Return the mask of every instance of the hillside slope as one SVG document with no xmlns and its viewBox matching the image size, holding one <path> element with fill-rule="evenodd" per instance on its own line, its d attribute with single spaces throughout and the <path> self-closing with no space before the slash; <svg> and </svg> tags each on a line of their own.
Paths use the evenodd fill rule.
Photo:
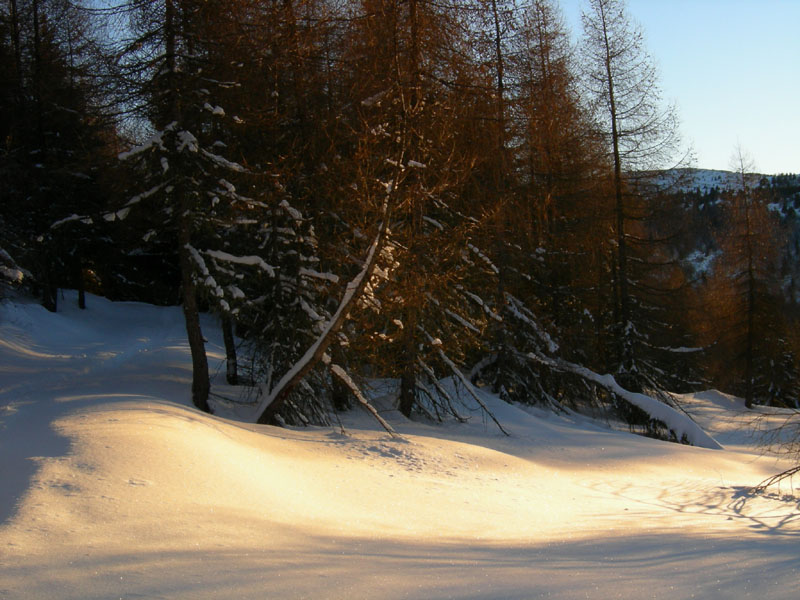
<svg viewBox="0 0 800 600">
<path fill-rule="evenodd" d="M 218 402 L 219 417 L 192 410 L 189 399 L 189 357 L 179 310 L 90 298 L 88 311 L 78 311 L 69 296 L 55 316 L 30 303 L 0 303 L 0 586 L 0 598 L 182 598 L 668 598 L 796 598 L 799 505 L 791 495 L 750 496 L 746 489 L 786 465 L 756 449 L 752 418 L 738 400 L 711 392 L 683 398 L 685 406 L 727 449 L 717 451 L 681 446 L 614 432 L 590 422 L 502 404 L 487 393 L 484 398 L 512 435 L 507 438 L 476 415 L 468 425 L 431 425 L 406 421 L 394 410 L 382 412 L 402 435 L 392 439 L 358 411 L 343 415 L 344 429 L 281 429 L 243 423 L 248 409 Z M 218 336 L 207 321 L 213 370 L 223 361 Z"/>
</svg>

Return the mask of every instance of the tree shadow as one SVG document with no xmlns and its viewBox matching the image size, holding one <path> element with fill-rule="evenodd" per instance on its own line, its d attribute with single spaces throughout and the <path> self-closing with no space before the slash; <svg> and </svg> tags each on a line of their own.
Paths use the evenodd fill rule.
<svg viewBox="0 0 800 600">
<path fill-rule="evenodd" d="M 736 486 L 729 488 L 733 493 L 727 507 L 740 518 L 748 520 L 753 528 L 766 533 L 800 537 L 800 528 L 793 531 L 789 529 L 792 524 L 800 523 L 800 497 L 793 493 L 781 493 L 779 487 L 774 491 L 763 491 L 756 488 L 744 486 Z M 768 504 L 769 513 L 762 515 L 748 514 L 748 507 L 757 502 Z"/>
<path fill-rule="evenodd" d="M 254 599 L 277 598 L 349 599 L 354 598 L 405 598 L 481 600 L 547 598 L 570 600 L 580 597 L 629 599 L 698 597 L 714 599 L 753 597 L 791 599 L 796 578 L 796 541 L 725 537 L 702 534 L 662 533 L 609 535 L 604 532 L 574 540 L 535 540 L 502 543 L 467 539 L 414 540 L 313 535 L 299 529 L 280 539 L 293 541 L 271 543 L 272 530 L 268 522 L 251 522 L 250 526 L 263 532 L 263 542 L 257 546 L 232 543 L 230 539 L 208 539 L 197 548 L 162 550 L 136 548 L 126 551 L 122 542 L 109 549 L 63 548 L 44 556 L 6 559 L 0 576 L 0 595 L 9 600 L 37 597 L 90 600 L 113 597 L 130 598 Z"/>
<path fill-rule="evenodd" d="M 647 507 L 649 512 L 653 508 L 688 515 L 702 515 L 717 517 L 718 521 L 711 520 L 709 524 L 737 521 L 745 524 L 750 531 L 771 536 L 792 539 L 800 538 L 800 498 L 793 494 L 760 492 L 750 486 L 726 486 L 693 488 L 683 481 L 671 486 L 667 486 L 656 489 L 651 486 L 632 484 L 622 485 L 599 482 L 589 487 L 595 490 L 622 498 L 631 503 Z"/>
</svg>

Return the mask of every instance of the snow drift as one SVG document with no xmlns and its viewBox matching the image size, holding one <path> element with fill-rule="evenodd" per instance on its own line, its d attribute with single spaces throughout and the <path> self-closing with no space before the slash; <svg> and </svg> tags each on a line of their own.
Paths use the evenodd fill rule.
<svg viewBox="0 0 800 600">
<path fill-rule="evenodd" d="M 711 392 L 683 398 L 684 406 L 725 449 L 718 451 L 661 442 L 609 430 L 589 421 L 509 405 L 478 391 L 511 436 L 484 422 L 477 406 L 470 423 L 437 425 L 408 422 L 383 402 L 375 403 L 401 437 L 389 437 L 366 412 L 343 414 L 344 430 L 315 428 L 297 430 L 245 424 L 255 409 L 217 398 L 218 417 L 200 413 L 190 406 L 190 361 L 179 310 L 90 298 L 88 311 L 79 311 L 68 296 L 59 315 L 20 301 L 0 303 L 0 598 L 44 598 L 537 598 L 795 598 L 799 503 L 788 488 L 780 494 L 751 496 L 748 488 L 786 465 L 759 451 L 752 421 L 739 400 Z M 207 321 L 211 365 L 225 362 L 220 340 Z M 235 397 L 220 375 L 214 388 L 222 397 Z"/>
</svg>

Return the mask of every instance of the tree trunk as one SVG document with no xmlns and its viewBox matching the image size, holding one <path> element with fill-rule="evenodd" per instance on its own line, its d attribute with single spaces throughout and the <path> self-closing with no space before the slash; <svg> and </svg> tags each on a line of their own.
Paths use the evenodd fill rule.
<svg viewBox="0 0 800 600">
<path fill-rule="evenodd" d="M 740 198 L 744 212 L 744 232 L 745 246 L 744 250 L 747 263 L 746 277 L 747 289 L 747 325 L 745 345 L 745 371 L 744 375 L 745 393 L 745 407 L 752 408 L 754 398 L 754 353 L 755 331 L 755 288 L 756 284 L 754 235 L 752 219 L 752 200 L 747 179 L 745 160 L 741 148 L 737 148 L 736 164 L 741 186 Z"/>
<path fill-rule="evenodd" d="M 410 417 L 416 400 L 417 342 L 417 326 L 419 319 L 419 309 L 416 305 L 417 298 L 408 298 L 403 309 L 403 326 L 400 353 L 401 372 L 398 409 L 405 417 Z M 408 0 L 409 44 L 409 57 L 408 76 L 410 81 L 409 100 L 403 111 L 403 126 L 411 138 L 415 134 L 413 125 L 417 116 L 417 109 L 421 100 L 420 37 L 417 7 L 417 0 Z M 419 240 L 423 230 L 424 196 L 416 190 L 411 182 L 416 178 L 409 175 L 406 181 L 409 195 L 408 201 L 410 209 L 408 217 L 409 232 L 408 255 L 414 265 L 420 265 L 419 253 L 427 250 L 420 246 Z M 402 289 L 409 291 L 414 288 L 416 278 L 422 274 L 417 269 L 413 268 L 405 271 L 402 283 Z"/>
<path fill-rule="evenodd" d="M 402 356 L 402 366 L 398 407 L 401 413 L 408 418 L 411 414 L 416 398 L 416 385 L 417 351 L 416 328 L 418 319 L 416 306 L 409 306 L 405 312 L 403 327 Z"/>
<path fill-rule="evenodd" d="M 181 202 L 179 220 L 179 258 L 181 273 L 183 311 L 192 360 L 192 401 L 197 408 L 205 412 L 211 412 L 208 402 L 210 387 L 208 365 L 203 335 L 201 330 L 196 290 L 193 274 L 192 258 L 190 252 L 190 217 L 186 212 L 185 202 Z"/>
<path fill-rule="evenodd" d="M 14 92 L 12 117 L 12 126 L 11 133 L 12 137 L 11 144 L 15 145 L 19 143 L 20 129 L 22 121 L 23 101 L 23 87 L 22 64 L 20 40 L 20 29 L 19 16 L 16 0 L 10 0 L 11 24 L 11 30 L 14 59 Z"/>
<path fill-rule="evenodd" d="M 221 319 L 223 337 L 226 353 L 226 379 L 228 384 L 233 385 L 238 385 L 238 369 L 237 356 L 232 321 L 228 315 L 223 315 Z"/>
<path fill-rule="evenodd" d="M 748 287 L 747 304 L 747 331 L 745 357 L 745 408 L 752 408 L 754 397 L 754 348 L 755 326 L 755 281 L 754 252 L 750 218 L 750 199 L 746 195 L 746 190 L 744 199 L 745 207 L 747 265 L 747 283 Z"/>
<path fill-rule="evenodd" d="M 336 411 L 344 411 L 349 409 L 352 405 L 350 400 L 351 394 L 351 390 L 343 381 L 340 377 L 333 377 L 331 381 L 331 401 Z M 344 355 L 339 346 L 331 346 L 332 363 L 340 365 L 344 364 Z"/>
<path fill-rule="evenodd" d="M 625 213 L 620 145 L 619 119 L 617 112 L 615 93 L 616 84 L 611 65 L 612 61 L 610 43 L 604 23 L 604 35 L 606 58 L 607 91 L 612 138 L 614 195 L 615 199 L 616 249 L 616 283 L 618 295 L 618 302 L 616 307 L 618 311 L 618 321 L 614 324 L 619 363 L 618 370 L 623 376 L 631 374 L 633 358 L 631 354 L 631 349 L 627 338 L 629 334 L 628 327 L 630 316 L 630 300 L 628 294 L 628 282 L 627 251 L 625 231 Z M 625 385 L 631 386 L 632 382 L 625 379 Z"/>
<path fill-rule="evenodd" d="M 205 412 L 211 412 L 208 400 L 210 389 L 209 372 L 204 340 L 200 324 L 196 285 L 194 279 L 194 267 L 191 252 L 192 225 L 191 206 L 185 192 L 178 185 L 173 192 L 178 195 L 177 202 L 178 251 L 181 276 L 182 305 L 192 360 L 192 401 L 197 408 Z M 165 7 L 164 39 L 165 49 L 167 100 L 170 120 L 180 120 L 181 114 L 176 76 L 176 42 L 177 36 L 175 6 L 173 0 L 166 0 Z"/>
<path fill-rule="evenodd" d="M 498 269 L 496 297 L 497 314 L 504 315 L 506 302 L 505 295 L 508 269 L 505 244 L 507 239 L 507 218 L 508 212 L 506 188 L 506 171 L 507 161 L 505 103 L 504 59 L 500 18 L 496 0 L 491 0 L 491 7 L 494 26 L 494 45 L 496 65 L 496 150 L 497 154 L 494 172 L 494 184 L 498 207 L 497 214 L 496 229 L 494 233 L 494 261 Z M 496 376 L 493 385 L 493 392 L 499 393 L 505 385 L 505 373 L 508 368 L 510 351 L 505 323 L 495 323 L 496 339 L 498 345 L 495 369 Z"/>
<path fill-rule="evenodd" d="M 292 390 L 314 367 L 320 361 L 349 314 L 350 310 L 358 301 L 372 275 L 384 245 L 387 234 L 391 193 L 386 199 L 383 208 L 383 219 L 376 237 L 370 249 L 363 269 L 347 286 L 342 301 L 321 335 L 298 362 L 285 374 L 259 406 L 258 411 L 257 424 L 270 424 L 288 398 Z"/>
<path fill-rule="evenodd" d="M 37 143 L 40 145 L 38 149 L 40 153 L 38 160 L 43 161 L 46 157 L 47 153 L 46 140 L 44 129 L 44 112 L 42 95 L 43 93 L 41 43 L 41 25 L 39 13 L 39 0 L 33 0 L 32 8 L 33 10 L 33 27 L 34 61 L 33 80 L 34 100 L 36 115 Z"/>
<path fill-rule="evenodd" d="M 77 273 L 77 280 L 78 302 L 79 309 L 84 310 L 86 309 L 86 297 L 85 288 L 82 270 L 79 262 Z"/>
</svg>

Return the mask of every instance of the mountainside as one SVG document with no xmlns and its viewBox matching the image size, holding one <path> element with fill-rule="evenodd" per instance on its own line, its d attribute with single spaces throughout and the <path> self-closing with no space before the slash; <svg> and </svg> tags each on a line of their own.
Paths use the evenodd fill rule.
<svg viewBox="0 0 800 600">
<path fill-rule="evenodd" d="M 688 168 L 672 170 L 654 179 L 655 184 L 666 189 L 668 197 L 679 199 L 682 209 L 684 235 L 677 247 L 678 254 L 685 262 L 693 275 L 700 276 L 708 274 L 713 267 L 714 260 L 718 257 L 722 240 L 732 235 L 730 219 L 725 214 L 726 199 L 739 192 L 742 186 L 741 174 L 729 171 Z M 764 206 L 775 222 L 769 228 L 770 246 L 776 249 L 773 260 L 788 300 L 796 303 L 800 302 L 796 282 L 800 280 L 800 175 L 792 174 L 770 175 L 758 174 L 746 174 L 747 182 L 754 203 Z"/>
<path fill-rule="evenodd" d="M 669 171 L 661 178 L 656 178 L 660 183 L 677 182 L 677 191 L 684 192 L 698 192 L 705 195 L 715 189 L 719 191 L 736 189 L 741 186 L 741 174 L 732 171 L 696 168 L 682 168 Z M 790 194 L 800 192 L 800 174 L 783 174 L 771 175 L 754 173 L 747 175 L 749 179 L 755 182 L 760 186 L 773 187 L 784 191 L 791 187 Z"/>
</svg>

